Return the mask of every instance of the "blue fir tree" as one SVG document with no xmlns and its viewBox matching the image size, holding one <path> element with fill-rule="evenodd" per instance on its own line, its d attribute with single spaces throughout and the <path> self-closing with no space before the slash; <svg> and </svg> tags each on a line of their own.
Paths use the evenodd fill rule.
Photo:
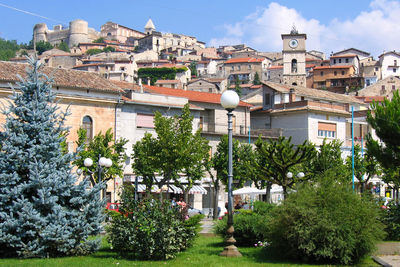
<svg viewBox="0 0 400 267">
<path fill-rule="evenodd" d="M 103 216 L 104 203 L 99 200 L 99 193 L 103 185 L 99 184 L 91 189 L 87 180 L 77 183 L 77 177 L 72 171 L 71 161 L 76 157 L 72 154 L 63 153 L 61 144 L 65 141 L 65 136 L 69 129 L 64 125 L 68 112 L 60 111 L 51 88 L 52 80 L 40 72 L 42 67 L 39 61 L 33 58 L 29 59 L 31 67 L 27 72 L 27 78 L 18 83 L 19 90 L 14 90 L 8 108 L 2 111 L 6 119 L 0 139 L 0 256 L 37 257 L 48 257 L 87 254 L 96 250 L 99 244 L 99 240 L 88 240 L 89 235 L 94 235 L 100 233 Z"/>
</svg>

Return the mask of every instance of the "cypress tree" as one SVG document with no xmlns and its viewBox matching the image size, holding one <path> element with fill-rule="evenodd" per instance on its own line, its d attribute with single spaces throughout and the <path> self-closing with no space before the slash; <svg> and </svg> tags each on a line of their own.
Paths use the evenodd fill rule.
<svg viewBox="0 0 400 267">
<path fill-rule="evenodd" d="M 2 111 L 6 119 L 0 139 L 0 255 L 4 256 L 33 257 L 47 257 L 82 254 L 86 254 L 95 250 L 99 244 L 98 240 L 87 241 L 89 235 L 98 234 L 103 218 L 102 212 L 104 205 L 99 199 L 99 192 L 103 184 L 90 188 L 87 179 L 77 184 L 77 177 L 72 171 L 72 162 L 76 155 L 63 153 L 61 145 L 69 129 L 63 125 L 69 112 L 60 111 L 51 88 L 52 80 L 41 73 L 42 64 L 35 59 L 29 58 L 31 67 L 27 72 L 27 78 L 17 83 L 18 90 L 14 90 L 7 108 Z"/>
</svg>

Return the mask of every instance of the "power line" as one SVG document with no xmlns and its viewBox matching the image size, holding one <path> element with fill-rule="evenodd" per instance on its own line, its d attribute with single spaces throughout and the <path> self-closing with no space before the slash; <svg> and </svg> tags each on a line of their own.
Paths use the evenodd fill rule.
<svg viewBox="0 0 400 267">
<path fill-rule="evenodd" d="M 60 21 L 50 18 L 40 15 L 35 13 L 20 9 L 6 5 L 2 3 L 0 3 L 0 6 L 2 6 L 13 10 L 27 14 L 33 16 L 45 19 L 51 21 L 63 24 L 67 24 L 64 22 Z"/>
</svg>

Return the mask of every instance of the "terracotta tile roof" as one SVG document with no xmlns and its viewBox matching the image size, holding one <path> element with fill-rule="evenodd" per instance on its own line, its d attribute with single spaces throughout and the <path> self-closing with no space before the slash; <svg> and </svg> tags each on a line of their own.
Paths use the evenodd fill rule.
<svg viewBox="0 0 400 267">
<path fill-rule="evenodd" d="M 147 93 L 148 92 L 153 93 L 173 96 L 186 98 L 190 101 L 197 102 L 211 103 L 216 104 L 220 104 L 220 102 L 221 94 L 212 93 L 195 91 L 178 89 L 174 89 L 163 87 L 151 86 L 143 85 Z M 239 106 L 243 106 L 250 107 L 253 105 L 240 101 Z"/>
<path fill-rule="evenodd" d="M 158 80 L 157 79 L 156 84 L 176 84 L 180 82 L 179 80 Z"/>
<path fill-rule="evenodd" d="M 379 102 L 383 102 L 385 98 L 385 96 L 356 96 L 356 98 L 360 100 L 365 102 L 366 103 L 372 103 L 374 101 Z"/>
<path fill-rule="evenodd" d="M 238 85 L 242 88 L 249 88 L 254 85 L 252 84 L 240 84 Z M 228 87 L 230 88 L 235 88 L 235 86 L 237 85 L 233 84 Z"/>
<path fill-rule="evenodd" d="M 72 69 L 84 67 L 95 66 L 103 66 L 108 64 L 106 63 L 87 63 L 89 64 L 85 64 L 77 65 L 71 68 L 74 68 Z"/>
<path fill-rule="evenodd" d="M 318 66 L 314 68 L 314 70 L 327 69 L 347 69 L 353 67 L 353 65 L 332 65 L 328 66 Z"/>
<path fill-rule="evenodd" d="M 252 85 L 251 88 L 253 89 L 257 89 L 262 87 L 261 83 L 260 85 Z"/>
<path fill-rule="evenodd" d="M 314 68 L 315 66 L 315 64 L 306 64 L 306 68 Z"/>
<path fill-rule="evenodd" d="M 292 87 L 295 91 L 295 95 L 301 96 L 308 97 L 312 99 L 325 100 L 333 102 L 346 103 L 352 103 L 363 104 L 363 102 L 359 100 L 352 96 L 330 92 L 325 90 L 322 90 L 291 85 L 287 85 L 266 81 L 264 81 L 261 83 L 279 92 L 284 93 L 289 93 Z"/>
<path fill-rule="evenodd" d="M 264 58 L 233 58 L 228 60 L 224 63 L 226 64 L 239 63 L 258 63 L 264 61 Z"/>
<path fill-rule="evenodd" d="M 124 90 L 129 90 L 140 91 L 140 86 L 138 84 L 134 83 L 126 82 L 127 81 L 122 81 L 110 80 L 113 84 L 120 88 Z"/>
<path fill-rule="evenodd" d="M 123 90 L 118 87 L 108 80 L 102 77 L 98 74 L 93 72 L 89 72 L 76 70 L 72 70 L 59 68 L 43 67 L 42 72 L 48 76 L 53 77 L 54 81 L 53 86 L 58 86 L 70 88 L 93 89 L 103 91 L 118 92 L 123 92 Z M 26 69 L 30 66 L 27 64 L 21 63 L 0 61 L 0 81 L 15 82 L 19 81 L 17 74 L 24 78 L 26 77 Z"/>
<path fill-rule="evenodd" d="M 355 54 L 344 54 L 342 55 L 336 55 L 329 57 L 332 58 L 338 58 L 353 57 L 357 57 L 357 55 Z"/>
<path fill-rule="evenodd" d="M 277 65 L 275 66 L 271 66 L 267 68 L 269 69 L 283 69 L 283 65 Z"/>
</svg>

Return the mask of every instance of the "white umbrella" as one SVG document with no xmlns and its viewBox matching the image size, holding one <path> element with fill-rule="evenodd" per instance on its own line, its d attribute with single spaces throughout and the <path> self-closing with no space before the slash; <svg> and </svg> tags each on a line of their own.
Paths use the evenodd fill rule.
<svg viewBox="0 0 400 267">
<path fill-rule="evenodd" d="M 256 188 L 250 187 L 245 187 L 232 191 L 233 195 L 253 195 L 266 194 L 265 190 L 260 190 Z"/>
</svg>

